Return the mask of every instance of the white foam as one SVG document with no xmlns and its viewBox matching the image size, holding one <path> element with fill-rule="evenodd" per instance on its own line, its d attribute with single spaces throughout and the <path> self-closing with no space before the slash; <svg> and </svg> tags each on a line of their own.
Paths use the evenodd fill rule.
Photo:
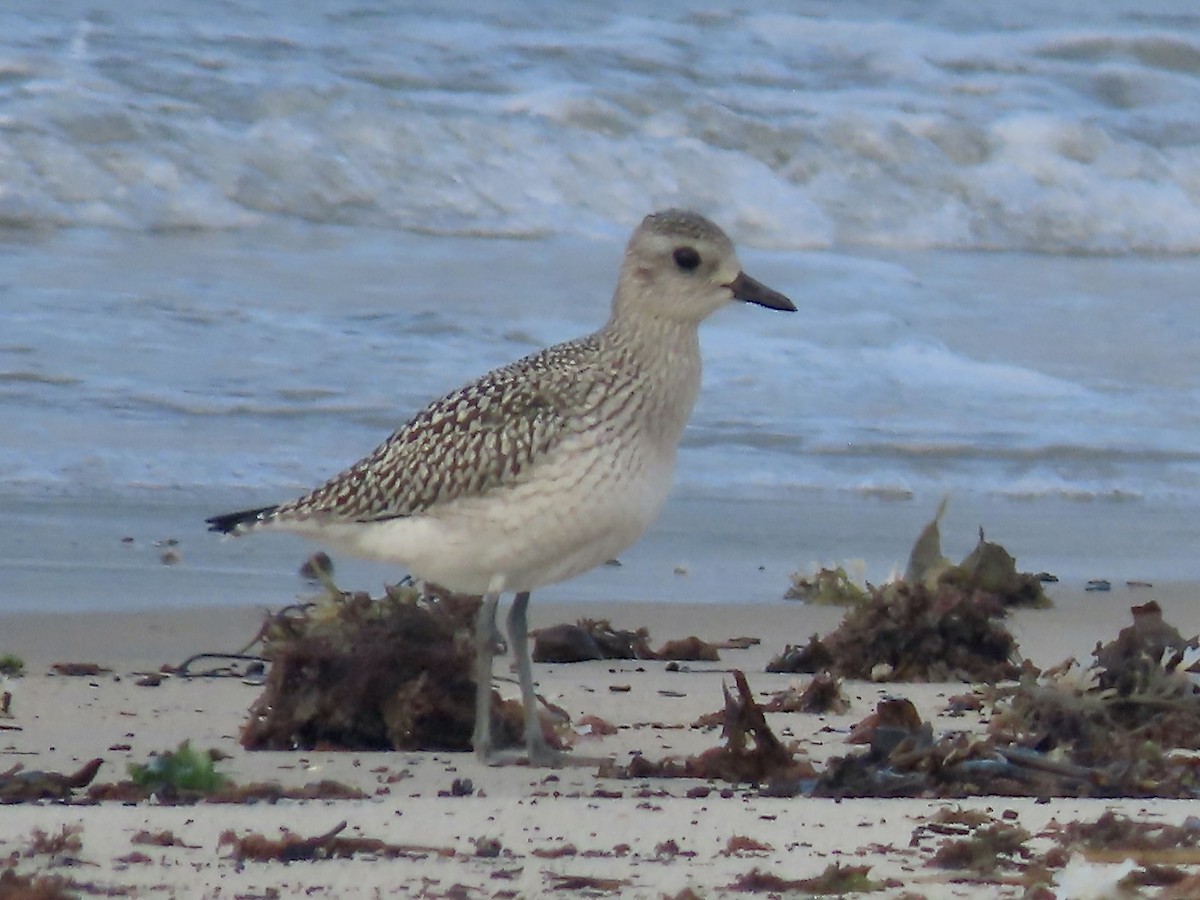
<svg viewBox="0 0 1200 900">
<path fill-rule="evenodd" d="M 1006 6 L 1004 13 L 935 2 L 907 22 L 853 5 L 823 16 L 761 12 L 696 16 L 668 5 L 655 14 L 618 16 L 574 2 L 492 18 L 472 6 L 360 17 L 334 3 L 323 25 L 227 6 L 220 20 L 180 28 L 160 0 L 141 0 L 124 16 L 79 22 L 52 9 L 0 32 L 0 71 L 7 73 L 0 219 L 17 226 L 86 225 L 140 230 L 253 228 L 278 219 L 518 237 L 622 231 L 652 206 L 689 203 L 737 226 L 742 244 L 783 249 L 859 246 L 1015 250 L 1068 254 L 1190 253 L 1200 250 L 1200 112 L 1193 82 L 1200 58 L 1200 29 L 1178 18 L 1157 31 L 1149 14 L 1097 13 L 1080 1 Z"/>
</svg>

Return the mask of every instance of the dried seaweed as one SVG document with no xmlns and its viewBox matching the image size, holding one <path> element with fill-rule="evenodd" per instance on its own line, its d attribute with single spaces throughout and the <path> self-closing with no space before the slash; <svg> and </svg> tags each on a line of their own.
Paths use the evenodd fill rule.
<svg viewBox="0 0 1200 900">
<path fill-rule="evenodd" d="M 983 795 L 1108 797 L 1125 796 L 1191 797 L 1200 792 L 1200 775 L 1192 759 L 1171 751 L 1200 749 L 1200 694 L 1188 670 L 1200 653 L 1162 621 L 1156 605 L 1136 608 L 1135 623 L 1109 644 L 1097 649 L 1097 662 L 1086 670 L 1072 661 L 1040 676 L 1028 671 L 1015 683 L 984 688 L 983 699 L 993 707 L 987 736 L 948 733 L 936 738 L 906 699 L 890 697 L 880 702 L 877 711 L 853 728 L 850 741 L 869 744 L 867 752 L 831 759 L 812 790 L 815 795 L 840 797 L 887 796 L 961 797 Z"/>
<path fill-rule="evenodd" d="M 538 630 L 532 633 L 534 640 L 531 656 L 534 662 L 566 663 L 602 659 L 651 659 L 656 658 L 648 643 L 648 631 L 644 628 L 633 631 L 614 628 L 608 620 L 596 620 L 584 618 L 573 624 L 565 623 Z"/>
<path fill-rule="evenodd" d="M 0 774 L 0 804 L 26 803 L 42 800 L 61 800 L 70 798 L 73 792 L 90 784 L 95 777 L 103 761 L 98 758 L 91 760 L 73 773 L 63 773 L 39 771 L 24 771 L 19 764 Z"/>
<path fill-rule="evenodd" d="M 796 573 L 791 576 L 792 583 L 784 595 L 784 600 L 801 600 L 816 605 L 852 605 L 866 601 L 869 597 L 868 591 L 855 585 L 843 566 L 832 568 L 821 568 L 811 577 Z"/>
<path fill-rule="evenodd" d="M 301 608 L 293 607 L 269 618 L 261 631 L 265 656 L 272 662 L 264 691 L 254 703 L 240 740 L 247 749 L 470 750 L 475 698 L 472 629 L 480 598 L 441 592 L 423 596 L 413 589 L 389 587 L 384 597 L 373 599 L 363 593 L 340 593 Z M 498 747 L 518 743 L 522 728 L 519 704 L 495 696 L 493 700 L 492 735 Z"/>
<path fill-rule="evenodd" d="M 298 787 L 286 787 L 276 782 L 255 782 L 244 785 L 229 785 L 211 794 L 206 795 L 192 791 L 173 791 L 155 792 L 130 780 L 92 785 L 86 794 L 87 802 L 107 801 L 134 804 L 154 800 L 166 805 L 189 805 L 201 802 L 224 804 L 274 803 L 283 800 L 325 800 L 366 799 L 368 795 L 357 789 L 333 780 L 323 780 Z"/>
<path fill-rule="evenodd" d="M 548 890 L 557 891 L 582 891 L 610 893 L 618 892 L 632 883 L 628 879 L 562 874 L 547 871 L 546 876 L 552 881 Z"/>
<path fill-rule="evenodd" d="M 39 828 L 35 828 L 30 837 L 29 845 L 21 855 L 27 858 L 41 856 L 52 857 L 52 864 L 75 864 L 78 860 L 78 856 L 82 851 L 82 825 L 62 825 L 57 832 L 49 833 Z"/>
<path fill-rule="evenodd" d="M 927 864 L 935 867 L 959 870 L 967 870 L 983 874 L 989 874 L 1003 868 L 1010 868 L 1029 861 L 1034 854 L 1025 846 L 1030 837 L 1029 832 L 1014 824 L 998 822 L 977 827 L 969 837 L 944 840 Z"/>
<path fill-rule="evenodd" d="M 110 674 L 112 670 L 97 663 L 89 662 L 56 662 L 51 665 L 51 670 L 58 675 L 68 677 L 95 677 L 106 674 Z"/>
<path fill-rule="evenodd" d="M 34 874 L 25 876 L 19 874 L 12 868 L 6 868 L 0 874 L 0 898 L 7 900 L 75 900 L 79 895 L 72 890 L 73 884 L 70 880 L 59 876 Z"/>
<path fill-rule="evenodd" d="M 313 837 L 302 837 L 284 829 L 281 839 L 273 839 L 254 832 L 241 836 L 230 830 L 223 832 L 218 841 L 218 848 L 231 847 L 231 857 L 237 861 L 272 862 L 312 861 L 339 858 L 349 858 L 359 854 L 387 858 L 425 858 L 431 856 L 450 858 L 456 855 L 454 848 L 392 843 L 372 838 L 341 837 L 341 832 L 347 828 L 347 821 L 342 821 L 329 831 Z"/>
<path fill-rule="evenodd" d="M 832 863 L 819 876 L 803 879 L 787 879 L 762 871 L 757 868 L 735 878 L 727 889 L 740 892 L 776 894 L 794 892 L 811 895 L 840 895 L 852 893 L 879 891 L 897 884 L 892 881 L 877 881 L 869 878 L 870 866 L 844 866 L 839 863 Z"/>
<path fill-rule="evenodd" d="M 1168 752 L 1175 749 L 1200 750 L 1200 692 L 1186 670 L 1195 653 L 1163 619 L 1157 603 L 1134 608 L 1134 625 L 1123 629 L 1118 638 L 1096 650 L 1094 663 L 1086 669 L 1071 661 L 1039 678 L 1028 676 L 1015 685 L 993 688 L 990 695 L 996 710 L 989 727 L 996 742 L 1020 750 L 1051 754 L 1065 763 L 1097 770 L 1096 793 L 1103 796 L 1192 796 L 1200 787 L 1200 778 L 1192 765 Z"/>
<path fill-rule="evenodd" d="M 846 712 L 850 705 L 842 690 L 841 681 L 827 672 L 819 672 L 803 688 L 793 685 L 775 694 L 762 708 L 767 712 L 797 712 L 811 714 L 833 713 L 838 714 Z"/>
<path fill-rule="evenodd" d="M 989 739 L 954 732 L 935 737 L 928 723 L 923 722 L 910 702 L 902 698 L 884 698 L 874 713 L 851 731 L 856 740 L 869 744 L 866 752 L 831 758 L 811 789 L 814 796 L 845 797 L 933 797 L 954 798 L 984 795 L 1019 796 L 1095 796 L 1100 775 L 1089 768 L 1062 764 L 1038 753 L 1015 753 Z"/>
<path fill-rule="evenodd" d="M 1055 837 L 1064 846 L 1081 850 L 1088 858 L 1102 860 L 1116 856 L 1141 860 L 1150 859 L 1161 862 L 1172 851 L 1187 851 L 1192 864 L 1200 860 L 1200 821 L 1191 816 L 1180 825 L 1158 822 L 1139 821 L 1107 809 L 1096 821 L 1091 823 L 1073 822 L 1057 827 Z"/>
<path fill-rule="evenodd" d="M 948 496 L 942 499 L 932 520 L 924 526 L 912 548 L 903 581 L 911 585 L 922 585 L 935 592 L 943 585 L 954 587 L 966 593 L 981 592 L 995 597 L 1003 607 L 1046 607 L 1052 605 L 1042 586 L 1043 575 L 1018 572 L 1015 560 L 1001 544 L 987 541 L 981 526 L 977 546 L 959 564 L 954 565 L 941 554 L 940 520 L 948 503 Z"/>
<path fill-rule="evenodd" d="M 644 777 L 681 777 L 715 779 L 736 783 L 762 784 L 771 781 L 797 782 L 814 776 L 814 770 L 806 758 L 799 756 L 795 747 L 781 743 L 767 724 L 762 707 L 757 703 L 743 673 L 734 669 L 736 694 L 723 685 L 725 704 L 723 714 L 723 744 L 691 757 L 681 759 L 669 758 L 656 762 L 637 756 L 626 766 L 620 767 L 610 763 L 601 766 L 601 774 L 613 777 L 637 778 Z"/>
<path fill-rule="evenodd" d="M 851 608 L 837 629 L 822 640 L 814 636 L 805 648 L 790 646 L 767 665 L 768 672 L 814 672 L 826 669 L 838 677 L 882 681 L 942 681 L 953 680 L 994 682 L 1018 677 L 1020 669 L 1014 661 L 1017 651 L 1015 639 L 997 618 L 1003 609 L 995 595 L 943 585 L 935 591 L 923 586 L 897 582 L 872 590 L 870 599 Z"/>
<path fill-rule="evenodd" d="M 864 597 L 856 597 L 840 626 L 824 639 L 813 636 L 805 646 L 790 645 L 767 665 L 768 672 L 815 672 L 827 670 L 840 677 L 889 682 L 962 680 L 994 682 L 1018 677 L 1016 641 L 998 619 L 1010 605 L 1048 606 L 1039 577 L 1018 572 L 1013 558 L 998 544 L 986 541 L 981 528 L 978 545 L 958 566 L 950 564 L 941 554 L 939 520 L 945 509 L 944 499 L 933 519 L 926 525 L 914 544 L 904 578 L 878 588 L 869 586 Z M 834 570 L 815 583 L 817 591 L 842 595 L 848 581 L 843 570 Z"/>
<path fill-rule="evenodd" d="M 608 620 L 596 620 L 584 618 L 573 624 L 559 624 L 533 632 L 532 660 L 536 662 L 567 663 L 604 659 L 683 660 L 715 661 L 719 659 L 718 646 L 694 636 L 667 641 L 656 651 L 650 648 L 648 629 L 641 628 L 634 631 L 614 628 Z M 747 646 L 746 642 L 755 639 L 733 639 L 728 646 Z"/>
</svg>

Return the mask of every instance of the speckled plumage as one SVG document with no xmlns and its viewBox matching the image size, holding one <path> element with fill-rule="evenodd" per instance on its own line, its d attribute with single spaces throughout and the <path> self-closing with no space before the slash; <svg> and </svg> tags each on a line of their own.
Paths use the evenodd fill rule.
<svg viewBox="0 0 1200 900">
<path fill-rule="evenodd" d="M 594 360 L 599 342 L 595 336 L 556 346 L 492 372 L 433 403 L 385 441 L 374 452 L 311 493 L 276 509 L 275 517 L 329 516 L 363 522 L 417 514 L 465 495 L 481 495 L 519 480 L 535 460 L 552 449 L 578 423 L 575 414 L 584 399 L 573 376 Z"/>
<path fill-rule="evenodd" d="M 222 515 L 208 520 L 212 530 L 237 534 L 258 529 L 292 531 L 356 554 L 408 565 L 413 574 L 453 590 L 487 595 L 475 638 L 482 658 L 476 749 L 485 754 L 489 746 L 486 712 L 495 603 L 501 591 L 516 591 L 518 596 L 509 623 L 528 717 L 535 706 L 524 629 L 525 604 L 531 589 L 574 576 L 604 562 L 634 543 L 660 510 L 671 481 L 679 439 L 699 390 L 701 369 L 698 326 L 709 314 L 735 298 L 780 310 L 795 310 L 788 299 L 742 274 L 731 242 L 717 226 L 693 212 L 670 210 L 647 217 L 629 240 L 606 326 L 588 336 L 552 347 L 491 372 L 429 405 L 366 457 L 306 495 L 279 506 Z M 526 718 L 530 757 L 546 758 L 536 721 Z"/>
</svg>

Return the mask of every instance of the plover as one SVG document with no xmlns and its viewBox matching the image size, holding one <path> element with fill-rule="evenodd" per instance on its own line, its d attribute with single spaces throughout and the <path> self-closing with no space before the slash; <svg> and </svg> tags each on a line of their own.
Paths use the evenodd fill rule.
<svg viewBox="0 0 1200 900">
<path fill-rule="evenodd" d="M 777 310 L 796 311 L 789 299 L 743 273 L 730 238 L 710 220 L 694 212 L 672 209 L 646 216 L 628 241 L 607 323 L 593 334 L 551 347 L 488 373 L 429 405 L 364 458 L 303 497 L 278 505 L 208 518 L 209 530 L 231 534 L 279 531 L 299 534 L 347 553 L 401 564 L 414 576 L 454 591 L 484 596 L 475 627 L 477 693 L 473 745 L 481 759 L 491 760 L 490 713 L 492 662 L 499 639 L 495 621 L 501 593 L 515 593 L 507 623 L 524 705 L 526 751 L 531 765 L 553 765 L 562 759 L 545 741 L 539 721 L 527 640 L 527 607 L 532 590 L 576 576 L 611 559 L 634 543 L 659 513 L 672 482 L 678 445 L 701 384 L 700 322 L 735 299 Z"/>
</svg>

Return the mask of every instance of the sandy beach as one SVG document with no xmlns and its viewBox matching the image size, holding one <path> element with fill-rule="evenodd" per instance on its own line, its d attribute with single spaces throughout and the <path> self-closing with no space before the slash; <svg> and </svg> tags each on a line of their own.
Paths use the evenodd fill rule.
<svg viewBox="0 0 1200 900">
<path fill-rule="evenodd" d="M 252 606 L 120 613 L 12 614 L 0 618 L 0 652 L 20 653 L 28 674 L 4 683 L 12 695 L 9 718 L 0 719 L 0 759 L 9 767 L 70 773 L 94 758 L 103 760 L 96 782 L 125 779 L 127 766 L 186 741 L 225 753 L 217 768 L 240 783 L 271 779 L 291 788 L 329 778 L 359 790 L 367 799 L 185 805 L 46 802 L 5 807 L 0 814 L 0 856 L 22 876 L 59 876 L 73 883 L 66 896 L 203 897 L 533 897 L 542 896 L 717 897 L 742 895 L 756 870 L 784 881 L 815 877 L 832 863 L 870 867 L 869 876 L 885 885 L 874 897 L 1025 897 L 1014 871 L 985 879 L 928 865 L 947 833 L 922 829 L 941 808 L 976 809 L 1029 831 L 1031 848 L 1052 846 L 1050 822 L 1093 821 L 1110 808 L 1143 821 L 1180 824 L 1195 810 L 1189 801 L 978 798 L 960 801 L 812 799 L 763 796 L 755 787 L 685 779 L 619 779 L 599 777 L 594 767 L 543 770 L 485 767 L 465 753 L 247 752 L 238 744 L 239 729 L 261 687 L 249 678 L 168 678 L 155 687 L 138 685 L 138 676 L 198 652 L 237 650 L 255 633 L 263 613 Z M 764 673 L 765 662 L 785 646 L 835 628 L 844 611 L 792 602 L 746 604 L 534 603 L 533 627 L 604 616 L 619 628 L 649 628 L 652 643 L 694 634 L 711 641 L 750 635 L 762 643 L 745 650 L 723 650 L 718 663 L 682 663 L 676 672 L 660 661 L 603 661 L 535 667 L 543 696 L 577 718 L 591 713 L 617 726 L 616 734 L 581 740 L 575 752 L 627 760 L 636 752 L 652 759 L 697 753 L 720 742 L 719 730 L 691 728 L 696 718 L 719 709 L 732 668 L 742 669 L 760 698 L 808 677 Z M 1123 584 L 1104 594 L 1066 585 L 1052 591 L 1053 609 L 1016 611 L 1009 623 L 1024 657 L 1044 668 L 1074 654 L 1083 660 L 1097 642 L 1111 640 L 1129 621 L 1129 605 L 1154 598 L 1184 635 L 1200 632 L 1197 584 L 1129 588 Z M 853 750 L 845 736 L 886 695 L 910 698 L 935 732 L 981 730 L 980 716 L 948 717 L 945 700 L 965 685 L 845 683 L 850 710 L 838 715 L 769 714 L 770 724 L 783 739 L 799 741 L 815 765 Z M 229 836 L 279 838 L 283 828 L 304 839 L 326 834 L 345 822 L 341 835 L 386 841 L 394 850 L 303 862 L 237 860 Z M 58 662 L 92 662 L 112 671 L 68 678 L 51 672 Z M 36 851 L 38 829 L 51 837 L 66 828 L 78 838 L 66 849 Z M 1114 864 L 1087 863 L 1090 875 L 1125 871 Z M 502 694 L 515 696 L 515 683 L 501 682 Z"/>
</svg>

